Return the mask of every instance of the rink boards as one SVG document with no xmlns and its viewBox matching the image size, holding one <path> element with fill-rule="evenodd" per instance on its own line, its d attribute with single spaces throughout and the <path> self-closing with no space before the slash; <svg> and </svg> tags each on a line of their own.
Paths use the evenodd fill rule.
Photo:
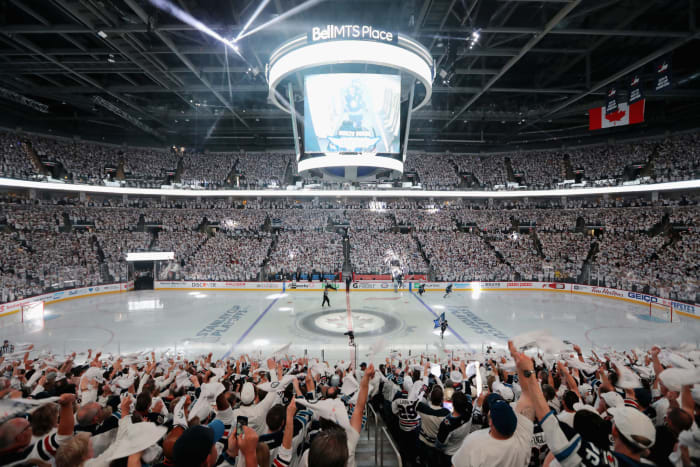
<svg viewBox="0 0 700 467">
<path fill-rule="evenodd" d="M 453 282 L 453 291 L 458 292 L 470 292 L 477 295 L 483 292 L 524 291 L 567 293 L 602 297 L 624 301 L 648 307 L 669 310 L 683 316 L 700 319 L 700 312 L 696 305 L 655 296 L 626 290 L 577 284 L 553 282 Z M 154 281 L 154 289 L 168 291 L 194 291 L 198 290 L 221 291 L 246 291 L 277 292 L 314 291 L 321 292 L 326 285 L 321 282 L 255 282 L 221 281 Z M 74 299 L 99 295 L 128 292 L 134 288 L 133 280 L 129 282 L 79 288 L 44 294 L 9 303 L 0 304 L 0 327 L 22 320 L 20 311 L 23 304 L 39 301 L 49 304 Z M 358 281 L 351 284 L 350 292 L 394 291 L 394 284 L 389 281 Z M 420 282 L 424 284 L 426 291 L 444 292 L 448 282 Z M 412 292 L 417 291 L 419 282 L 407 282 L 398 290 Z M 337 291 L 345 291 L 345 282 L 338 282 L 333 284 Z"/>
<path fill-rule="evenodd" d="M 637 292 L 578 284 L 553 282 L 455 282 L 451 283 L 454 291 L 478 293 L 489 291 L 529 291 L 552 292 L 587 295 L 614 299 L 654 308 L 667 309 L 684 316 L 700 319 L 700 312 L 695 305 Z M 189 291 L 205 289 L 227 291 L 266 291 L 271 292 L 322 291 L 324 287 L 323 282 L 231 282 L 209 281 L 155 281 L 154 290 L 185 290 Z M 358 281 L 351 284 L 350 292 L 377 291 L 394 292 L 394 284 L 389 281 Z M 417 282 L 405 282 L 399 291 L 416 292 L 419 283 L 425 284 L 425 290 L 444 292 L 449 282 Z M 334 284 L 338 291 L 345 291 L 345 283 L 338 282 Z"/>
</svg>

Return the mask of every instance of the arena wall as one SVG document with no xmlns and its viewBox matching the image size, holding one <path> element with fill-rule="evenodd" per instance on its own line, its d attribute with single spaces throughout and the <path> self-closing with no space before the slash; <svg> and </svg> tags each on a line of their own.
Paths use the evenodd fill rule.
<svg viewBox="0 0 700 467">
<path fill-rule="evenodd" d="M 564 293 L 595 296 L 624 301 L 642 306 L 663 309 L 671 309 L 673 313 L 690 318 L 700 319 L 700 308 L 696 305 L 632 291 L 578 284 L 550 282 L 478 282 L 453 282 L 453 290 L 458 291 L 527 291 Z M 227 281 L 154 281 L 154 289 L 162 291 L 190 291 L 197 290 L 286 292 L 307 291 L 322 291 L 325 285 L 321 282 L 249 282 Z M 127 292 L 134 289 L 133 280 L 129 282 L 78 288 L 39 295 L 18 301 L 0 304 L 0 328 L 21 322 L 21 308 L 23 304 L 39 301 L 43 301 L 47 305 L 73 299 L 109 294 Z M 378 291 L 394 292 L 394 284 L 389 281 L 359 281 L 351 283 L 351 292 Z M 443 292 L 449 283 L 445 282 L 425 282 L 426 291 L 436 291 Z M 417 282 L 405 282 L 399 290 L 411 292 L 417 288 Z M 333 285 L 340 292 L 345 290 L 345 282 L 338 282 Z"/>
<path fill-rule="evenodd" d="M 700 319 L 700 310 L 696 305 L 632 291 L 578 284 L 551 282 L 522 282 L 452 282 L 455 291 L 517 291 L 529 291 L 565 293 L 596 296 L 624 301 L 644 306 L 665 309 L 671 308 L 675 314 Z M 156 281 L 154 286 L 155 290 L 196 290 L 203 289 L 227 291 L 266 291 L 271 292 L 322 291 L 324 284 L 320 282 L 230 282 L 202 281 Z M 374 291 L 394 291 L 394 284 L 389 281 L 359 281 L 351 283 L 351 292 Z M 444 291 L 448 283 L 444 282 L 426 282 L 426 291 Z M 417 288 L 417 283 L 406 281 L 400 291 L 412 291 Z M 336 285 L 338 291 L 345 290 L 345 284 L 338 281 Z"/>
<path fill-rule="evenodd" d="M 22 317 L 20 312 L 24 304 L 40 301 L 43 301 L 45 305 L 80 298 L 110 294 L 127 292 L 134 289 L 134 282 L 131 281 L 123 283 L 117 283 L 71 289 L 48 293 L 35 296 L 16 301 L 0 304 L 0 328 L 13 324 L 18 323 L 22 321 Z"/>
</svg>

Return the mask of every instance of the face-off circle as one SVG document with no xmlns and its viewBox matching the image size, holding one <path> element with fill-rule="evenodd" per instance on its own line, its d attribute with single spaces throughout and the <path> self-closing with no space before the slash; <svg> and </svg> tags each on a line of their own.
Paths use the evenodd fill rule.
<svg viewBox="0 0 700 467">
<path fill-rule="evenodd" d="M 303 330 L 315 334 L 336 337 L 342 337 L 344 333 L 348 331 L 348 317 L 345 310 L 329 310 L 315 313 L 304 316 L 297 321 L 297 326 Z M 356 337 L 363 337 L 389 334 L 401 329 L 404 323 L 399 319 L 391 315 L 370 310 L 359 310 L 352 313 L 353 330 Z"/>
</svg>

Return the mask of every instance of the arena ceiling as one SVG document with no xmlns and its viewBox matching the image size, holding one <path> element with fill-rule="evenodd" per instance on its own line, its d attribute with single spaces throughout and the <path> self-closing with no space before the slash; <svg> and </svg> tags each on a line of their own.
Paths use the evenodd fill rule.
<svg viewBox="0 0 700 467">
<path fill-rule="evenodd" d="M 217 40 L 155 6 L 150 0 L 0 0 L 0 125 L 137 144 L 173 144 L 221 149 L 256 148 L 292 148 L 292 130 L 289 116 L 268 103 L 264 71 L 270 52 L 284 41 L 316 25 L 357 23 L 395 30 L 413 36 L 431 50 L 439 70 L 444 70 L 448 79 L 436 78 L 431 103 L 413 114 L 410 149 L 490 150 L 488 148 L 586 143 L 596 138 L 647 134 L 683 126 L 700 126 L 700 61 L 698 57 L 700 34 L 696 26 L 699 0 L 168 0 L 225 38 L 235 37 L 262 4 L 263 8 L 246 31 L 256 31 L 239 41 L 240 57 Z M 647 100 L 646 123 L 621 129 L 588 132 L 588 108 L 603 106 L 608 85 L 625 80 L 633 71 L 640 72 Z M 674 88 L 661 93 L 652 92 L 652 63 L 657 57 L 672 55 Z M 7 98 L 9 91 L 49 106 L 45 114 Z M 93 102 L 97 95 L 137 120 L 137 126 Z M 477 29 L 481 40 L 470 49 L 467 39 Z"/>
</svg>

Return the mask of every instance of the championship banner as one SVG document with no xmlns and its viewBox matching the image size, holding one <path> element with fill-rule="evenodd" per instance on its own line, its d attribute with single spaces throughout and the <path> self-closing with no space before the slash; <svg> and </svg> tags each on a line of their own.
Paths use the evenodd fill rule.
<svg viewBox="0 0 700 467">
<path fill-rule="evenodd" d="M 607 93 L 607 97 L 605 109 L 606 116 L 608 115 L 615 114 L 619 109 L 617 101 L 617 86 L 612 86 Z"/>
<path fill-rule="evenodd" d="M 645 99 L 641 99 L 632 104 L 623 103 L 619 104 L 617 111 L 607 115 L 605 107 L 594 108 L 589 110 L 589 130 L 596 130 L 633 124 L 642 123 L 644 119 Z"/>
<path fill-rule="evenodd" d="M 658 60 L 654 63 L 655 81 L 655 91 L 659 91 L 667 89 L 671 87 L 672 81 L 672 71 L 671 60 L 670 56 Z"/>
<path fill-rule="evenodd" d="M 644 96 L 639 75 L 634 75 L 629 83 L 629 95 L 628 104 L 631 105 L 645 98 Z"/>
</svg>

